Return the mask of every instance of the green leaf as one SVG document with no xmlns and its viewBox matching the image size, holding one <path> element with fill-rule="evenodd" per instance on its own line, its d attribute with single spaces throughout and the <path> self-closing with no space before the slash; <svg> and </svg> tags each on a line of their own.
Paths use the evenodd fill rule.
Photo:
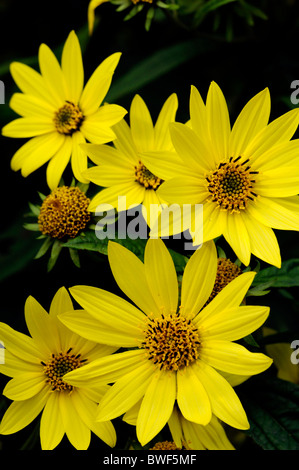
<svg viewBox="0 0 299 470">
<path fill-rule="evenodd" d="M 298 385 L 273 377 L 264 376 L 262 376 L 252 378 L 238 388 L 237 392 L 245 409 L 250 425 L 250 429 L 246 432 L 263 450 L 299 450 L 299 389 Z"/>
<path fill-rule="evenodd" d="M 108 243 L 109 239 L 107 237 L 103 240 L 97 238 L 94 232 L 86 232 L 73 239 L 67 241 L 61 246 L 76 250 L 81 250 L 94 251 L 106 255 L 108 254 Z M 120 244 L 128 249 L 141 259 L 143 261 L 144 250 L 147 240 L 143 239 L 132 240 L 128 238 L 120 239 L 116 237 L 115 239 L 111 240 Z M 169 250 L 175 265 L 177 272 L 183 272 L 184 269 L 187 262 L 188 258 L 170 249 Z"/>
<path fill-rule="evenodd" d="M 299 286 L 299 258 L 295 258 L 282 262 L 281 268 L 271 267 L 260 270 L 253 281 L 252 286 L 256 286 L 264 284 L 268 284 L 267 288 L 268 287 L 290 287 Z"/>
<path fill-rule="evenodd" d="M 52 247 L 51 252 L 47 267 L 48 272 L 52 270 L 55 265 L 60 253 L 63 246 L 63 244 L 61 241 L 57 240 L 55 240 Z"/>
</svg>

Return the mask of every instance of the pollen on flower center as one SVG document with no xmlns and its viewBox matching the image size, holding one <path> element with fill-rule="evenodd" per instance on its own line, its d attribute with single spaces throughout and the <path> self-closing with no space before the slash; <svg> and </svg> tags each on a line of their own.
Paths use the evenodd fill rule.
<svg viewBox="0 0 299 470">
<path fill-rule="evenodd" d="M 61 352 L 58 354 L 52 354 L 51 358 L 48 362 L 40 361 L 44 369 L 44 373 L 46 377 L 46 381 L 51 387 L 53 391 L 70 391 L 74 388 L 72 386 L 63 381 L 63 376 L 67 373 L 73 370 L 78 368 L 88 360 L 86 359 L 81 360 L 81 354 L 76 355 L 71 353 L 72 349 L 71 347 L 67 352 Z"/>
<path fill-rule="evenodd" d="M 231 157 L 228 162 L 223 162 L 219 164 L 217 169 L 211 172 L 206 178 L 208 191 L 211 193 L 211 201 L 216 203 L 222 210 L 227 210 L 231 213 L 246 209 L 246 207 L 248 200 L 253 200 L 258 196 L 253 191 L 255 181 L 253 175 L 259 173 L 256 171 L 251 171 L 251 168 L 248 164 L 249 160 L 240 163 L 241 156 L 235 158 Z"/>
<path fill-rule="evenodd" d="M 140 161 L 139 160 L 139 164 L 135 166 L 135 175 L 136 181 L 147 189 L 157 189 L 160 185 L 162 182 L 162 180 L 149 171 L 144 164 Z"/>
<path fill-rule="evenodd" d="M 221 290 L 233 280 L 241 274 L 242 274 L 241 268 L 230 260 L 229 259 L 220 257 L 218 258 L 217 267 L 216 277 L 213 289 L 208 300 L 205 305 L 207 305 Z"/>
<path fill-rule="evenodd" d="M 71 187 L 63 186 L 55 189 L 43 201 L 38 219 L 39 228 L 42 233 L 51 237 L 60 239 L 66 236 L 73 238 L 77 235 L 79 231 L 85 228 L 90 219 L 90 214 L 88 211 L 90 200 L 78 187 Z"/>
<path fill-rule="evenodd" d="M 75 131 L 79 130 L 84 119 L 84 115 L 78 106 L 73 103 L 67 100 L 64 105 L 56 112 L 54 118 L 54 122 L 56 129 L 60 134 L 69 135 L 73 134 Z"/>
<path fill-rule="evenodd" d="M 145 334 L 144 340 L 141 345 L 146 351 L 148 359 L 152 361 L 159 369 L 175 371 L 188 365 L 198 358 L 200 343 L 200 338 L 198 330 L 189 319 L 183 317 L 178 313 L 176 314 L 171 314 L 165 317 L 149 319 Z"/>
</svg>

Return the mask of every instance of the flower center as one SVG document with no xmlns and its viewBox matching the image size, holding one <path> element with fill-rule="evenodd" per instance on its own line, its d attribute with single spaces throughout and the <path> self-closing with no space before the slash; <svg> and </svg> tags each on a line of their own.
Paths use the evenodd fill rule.
<svg viewBox="0 0 299 470">
<path fill-rule="evenodd" d="M 172 441 L 160 441 L 162 442 L 158 442 L 151 448 L 148 450 L 181 450 L 181 449 L 177 447 L 175 443 Z"/>
<path fill-rule="evenodd" d="M 149 320 L 142 345 L 146 351 L 148 358 L 161 369 L 174 371 L 187 366 L 198 358 L 198 354 L 200 346 L 200 340 L 199 333 L 196 327 L 192 324 L 191 320 L 184 318 L 178 313 L 173 315 L 171 314 L 165 317 L 150 319 Z"/>
<path fill-rule="evenodd" d="M 90 214 L 88 211 L 90 200 L 78 187 L 71 187 L 63 186 L 55 189 L 45 199 L 42 204 L 38 220 L 40 231 L 45 235 L 49 235 L 50 237 L 60 239 L 66 236 L 73 238 L 77 235 L 80 230 L 84 229 L 90 219 Z"/>
<path fill-rule="evenodd" d="M 207 188 L 211 195 L 211 201 L 216 203 L 221 209 L 230 211 L 231 213 L 246 209 L 246 207 L 248 200 L 253 200 L 257 195 L 252 191 L 255 180 L 253 179 L 253 175 L 259 173 L 256 171 L 250 171 L 251 166 L 247 165 L 248 159 L 242 163 L 238 162 L 241 158 L 240 156 L 234 159 L 231 157 L 228 162 L 223 162 L 219 164 L 217 169 L 209 174 L 206 178 L 207 182 Z"/>
<path fill-rule="evenodd" d="M 160 185 L 162 182 L 162 180 L 149 171 L 141 161 L 139 161 L 139 164 L 135 166 L 135 175 L 136 181 L 147 189 L 157 189 Z"/>
<path fill-rule="evenodd" d="M 53 391 L 71 391 L 73 387 L 63 381 L 63 376 L 67 373 L 71 371 L 80 367 L 88 359 L 81 359 L 81 354 L 76 355 L 71 353 L 72 349 L 71 347 L 66 353 L 61 352 L 58 354 L 53 354 L 50 360 L 46 364 L 44 361 L 40 361 L 44 368 L 44 372 L 46 376 L 46 381 L 51 387 Z"/>
<path fill-rule="evenodd" d="M 239 276 L 242 272 L 241 268 L 231 261 L 231 260 L 224 258 L 219 257 L 218 260 L 216 277 L 213 289 L 211 294 L 208 300 L 205 305 L 206 305 L 227 285 L 234 279 Z"/>
<path fill-rule="evenodd" d="M 54 118 L 54 122 L 56 129 L 60 134 L 69 135 L 73 134 L 75 131 L 79 130 L 84 119 L 84 116 L 79 107 L 70 101 L 66 101 L 64 105 L 56 112 Z"/>
</svg>

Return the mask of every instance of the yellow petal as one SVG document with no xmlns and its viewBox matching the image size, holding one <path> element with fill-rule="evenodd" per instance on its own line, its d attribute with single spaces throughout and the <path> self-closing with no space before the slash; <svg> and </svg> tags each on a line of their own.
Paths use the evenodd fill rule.
<svg viewBox="0 0 299 470">
<path fill-rule="evenodd" d="M 66 88 L 65 79 L 58 61 L 54 54 L 49 47 L 45 44 L 41 44 L 38 55 L 40 68 L 43 78 L 55 103 L 58 108 L 62 106 L 66 98 Z"/>
<path fill-rule="evenodd" d="M 227 216 L 227 224 L 223 234 L 226 240 L 232 248 L 238 257 L 246 267 L 249 265 L 251 254 L 250 244 L 250 240 L 247 229 L 242 217 L 239 213 L 234 213 Z"/>
<path fill-rule="evenodd" d="M 184 316 L 193 317 L 199 312 L 209 297 L 212 291 L 215 282 L 217 269 L 217 254 L 214 240 L 203 244 L 190 258 L 185 268 L 182 280 L 181 305 L 182 313 Z"/>
<path fill-rule="evenodd" d="M 71 444 L 78 450 L 86 450 L 89 446 L 91 437 L 91 433 L 89 428 L 83 421 L 80 416 L 76 411 L 74 395 L 76 394 L 76 390 L 70 394 L 59 393 L 59 406 L 61 411 L 63 424 L 67 436 Z"/>
<path fill-rule="evenodd" d="M 240 429 L 248 429 L 249 425 L 246 414 L 236 393 L 229 383 L 217 372 L 207 364 L 202 361 L 198 361 L 194 370 L 198 378 L 203 384 L 208 394 L 212 407 L 212 411 L 219 419 L 233 427 Z"/>
<path fill-rule="evenodd" d="M 96 112 L 98 108 L 101 104 L 107 93 L 109 89 L 114 71 L 117 66 L 121 56 L 121 53 L 114 53 L 108 57 L 98 66 L 89 79 L 83 91 L 79 104 L 85 116 L 88 116 Z"/>
<path fill-rule="evenodd" d="M 230 131 L 230 123 L 227 105 L 223 94 L 219 86 L 214 82 L 212 82 L 208 91 L 206 105 L 207 117 L 210 136 L 213 148 L 212 148 L 214 155 L 215 161 L 221 161 L 230 155 L 228 155 Z"/>
<path fill-rule="evenodd" d="M 151 292 L 162 313 L 166 315 L 176 312 L 178 303 L 178 284 L 176 270 L 171 256 L 162 240 L 158 239 L 149 239 L 146 245 L 144 256 L 144 259 L 147 281 Z"/>
<path fill-rule="evenodd" d="M 50 189 L 52 190 L 58 187 L 63 173 L 67 165 L 70 160 L 72 151 L 72 139 L 70 136 L 66 136 L 65 140 L 60 148 L 52 158 L 48 164 L 46 173 L 47 177 L 47 183 Z"/>
<path fill-rule="evenodd" d="M 299 193 L 299 180 L 298 167 L 293 167 L 289 167 L 277 168 L 277 169 L 265 171 L 257 177 L 256 182 L 254 186 L 254 190 L 260 195 L 266 197 L 285 197 L 294 196 Z"/>
<path fill-rule="evenodd" d="M 39 414 L 42 410 L 48 398 L 48 391 L 45 387 L 39 394 L 27 400 L 18 401 L 14 401 L 9 407 L 5 413 L 2 419 L 0 426 L 0 434 L 12 434 L 24 428 L 34 420 Z"/>
<path fill-rule="evenodd" d="M 117 324 L 117 330 L 123 330 L 132 340 L 139 337 L 140 331 L 140 325 L 143 325 L 145 317 L 142 312 L 125 300 L 112 293 L 100 289 L 87 286 L 77 286 L 70 288 L 71 294 L 82 307 L 89 313 L 105 325 L 112 327 Z"/>
<path fill-rule="evenodd" d="M 44 136 L 44 138 L 34 142 L 32 146 L 34 147 L 34 151 L 29 154 L 27 153 L 30 149 L 30 146 L 26 147 L 26 159 L 24 158 L 21 169 L 22 176 L 26 177 L 46 163 L 60 148 L 63 144 L 66 136 L 56 133 L 51 133 Z M 23 153 L 22 158 L 23 160 L 24 155 Z M 13 161 L 11 163 L 13 166 Z"/>
<path fill-rule="evenodd" d="M 256 273 L 252 272 L 247 272 L 240 275 L 232 281 L 219 292 L 212 300 L 197 316 L 193 321 L 198 327 L 201 321 L 203 321 L 212 315 L 221 311 L 239 306 L 244 299 L 247 292 L 253 280 Z"/>
<path fill-rule="evenodd" d="M 176 112 L 178 107 L 178 101 L 177 96 L 174 92 L 165 102 L 159 114 L 155 125 L 154 132 L 154 146 L 155 150 L 172 150 L 173 146 L 171 140 L 169 130 L 169 124 L 175 121 Z"/>
<path fill-rule="evenodd" d="M 188 366 L 177 372 L 177 401 L 181 412 L 185 419 L 192 421 L 199 424 L 206 425 L 210 422 L 212 415 L 210 401 L 207 393 L 202 383 L 199 381 L 197 376 L 194 372 L 192 366 Z"/>
<path fill-rule="evenodd" d="M 200 354 L 201 359 L 216 369 L 226 372 L 239 375 L 254 375 L 262 372 L 269 368 L 273 361 L 262 353 L 253 353 L 249 351 L 244 347 L 236 343 L 223 340 L 207 340 L 202 342 L 202 348 Z"/>
<path fill-rule="evenodd" d="M 61 65 L 62 71 L 65 78 L 67 92 L 66 99 L 73 102 L 75 104 L 79 103 L 80 96 L 82 92 L 84 81 L 84 73 L 81 50 L 80 44 L 77 36 L 74 31 L 71 31 L 67 39 L 63 48 L 62 54 Z"/>
<path fill-rule="evenodd" d="M 154 149 L 154 129 L 152 119 L 149 111 L 143 99 L 139 95 L 135 95 L 132 101 L 130 109 L 130 124 L 132 136 L 134 142 L 136 146 L 138 152 L 150 151 Z"/>
<path fill-rule="evenodd" d="M 137 421 L 137 437 L 142 446 L 146 444 L 158 434 L 166 424 L 172 413 L 176 397 L 176 375 L 173 373 L 159 371 L 159 373 L 154 374 L 146 390 L 145 395 L 142 401 Z"/>
<path fill-rule="evenodd" d="M 275 229 L 288 230 L 299 230 L 299 215 L 298 211 L 299 203 L 299 196 L 295 196 L 287 198 L 266 198 L 261 196 L 252 203 L 248 205 L 247 211 L 253 218 L 258 220 L 261 223 L 267 226 Z"/>
<path fill-rule="evenodd" d="M 268 88 L 267 88 L 254 96 L 245 106 L 236 120 L 231 132 L 230 141 L 230 155 L 236 157 L 243 154 L 248 144 L 252 141 L 259 131 L 266 127 L 268 123 L 270 112 L 270 96 Z"/>
<path fill-rule="evenodd" d="M 94 11 L 97 7 L 103 3 L 110 1 L 108 0 L 92 0 L 89 2 L 88 9 L 88 24 L 89 34 L 92 34 L 94 27 L 95 14 Z"/>
<path fill-rule="evenodd" d="M 154 314 L 158 315 L 160 312 L 155 300 L 149 289 L 146 276 L 145 267 L 141 260 L 129 250 L 117 243 L 109 241 L 108 246 L 108 257 L 113 276 L 121 290 L 144 312 L 148 315 Z"/>
<path fill-rule="evenodd" d="M 200 94 L 195 86 L 191 86 L 190 101 L 190 111 L 191 123 L 192 129 L 196 132 L 199 137 L 204 139 L 207 135 L 208 131 L 207 122 L 206 108 L 202 98 Z"/>
<path fill-rule="evenodd" d="M 27 116 L 25 117 L 34 116 L 41 116 L 43 120 L 45 117 L 49 120 L 53 119 L 56 108 L 44 100 L 39 97 L 34 96 L 21 93 L 14 93 L 11 99 L 9 104 L 11 109 L 12 109 L 17 113 L 22 116 Z"/>
<path fill-rule="evenodd" d="M 135 405 L 144 395 L 153 377 L 155 368 L 148 360 L 140 365 L 136 365 L 135 369 L 128 373 L 124 373 L 122 377 L 108 390 L 99 404 L 98 413 L 96 419 L 100 421 L 106 421 L 118 417 Z"/>
<path fill-rule="evenodd" d="M 14 355 L 20 358 L 25 361 L 36 364 L 36 363 L 40 364 L 40 352 L 36 344 L 32 338 L 20 332 L 16 331 L 4 323 L 0 323 L 0 336 L 1 340 L 4 344 L 6 349 L 10 350 Z"/>
<path fill-rule="evenodd" d="M 42 450 L 53 450 L 61 441 L 65 433 L 65 429 L 63 424 L 62 417 L 60 409 L 59 397 L 59 393 L 50 393 L 41 417 L 40 426 L 40 434 L 41 446 Z"/>
<path fill-rule="evenodd" d="M 32 68 L 25 64 L 16 62 L 13 62 L 10 66 L 10 71 L 14 80 L 19 88 L 25 93 L 46 101 L 50 106 L 55 106 L 55 104 L 43 77 L 36 71 Z"/>
<path fill-rule="evenodd" d="M 29 399 L 38 394 L 43 388 L 45 384 L 43 370 L 42 372 L 42 366 L 39 373 L 26 372 L 26 373 L 19 374 L 8 382 L 4 388 L 3 395 L 7 397 L 12 400 L 18 401 L 25 400 Z"/>
<path fill-rule="evenodd" d="M 119 212 L 121 212 L 129 209 L 130 206 L 134 207 L 142 203 L 144 197 L 145 189 L 144 187 L 135 182 L 129 181 L 131 182 L 125 182 L 121 184 L 117 184 L 105 189 L 101 190 L 92 200 L 88 209 L 89 211 L 98 212 L 102 212 L 114 208 Z M 106 208 L 104 207 L 108 205 L 111 207 Z"/>
<path fill-rule="evenodd" d="M 254 255 L 266 262 L 275 266 L 279 268 L 281 267 L 281 259 L 279 246 L 275 235 L 272 229 L 262 224 L 247 213 L 246 216 L 242 216 L 247 229 L 250 240 L 251 250 Z"/>
<path fill-rule="evenodd" d="M 23 117 L 16 119 L 5 125 L 2 129 L 2 135 L 9 137 L 18 138 L 27 138 L 37 136 L 42 134 L 51 133 L 55 132 L 54 122 L 48 117 L 40 117 L 31 116 L 27 117 Z"/>
<path fill-rule="evenodd" d="M 259 306 L 242 306 L 240 307 L 232 308 L 216 312 L 208 318 L 203 321 L 202 325 L 204 325 L 202 332 L 201 339 L 213 340 L 217 339 L 234 341 L 243 338 L 259 328 L 266 320 L 269 314 L 269 307 Z M 199 329 L 202 322 L 198 322 Z"/>
<path fill-rule="evenodd" d="M 85 172 L 88 166 L 87 161 L 87 156 L 84 150 L 82 149 L 81 144 L 85 144 L 85 138 L 81 132 L 75 132 L 72 136 L 72 147 L 71 162 L 72 170 L 74 175 L 77 180 L 83 183 L 88 183 L 88 180 L 83 176 L 83 172 Z"/>
</svg>

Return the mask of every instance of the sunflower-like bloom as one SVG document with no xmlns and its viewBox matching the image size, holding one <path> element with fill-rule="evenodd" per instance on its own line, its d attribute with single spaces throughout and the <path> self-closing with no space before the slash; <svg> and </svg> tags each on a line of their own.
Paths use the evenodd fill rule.
<svg viewBox="0 0 299 470">
<path fill-rule="evenodd" d="M 99 186 L 104 187 L 92 200 L 89 207 L 89 211 L 96 211 L 98 206 L 108 204 L 115 209 L 119 209 L 119 197 L 126 196 L 125 204 L 122 210 L 142 204 L 143 215 L 150 226 L 150 218 L 154 219 L 154 209 L 158 213 L 161 208 L 161 204 L 165 203 L 162 199 L 157 197 L 157 190 L 162 182 L 162 178 L 148 170 L 142 160 L 142 152 L 150 152 L 154 159 L 155 152 L 161 152 L 174 153 L 168 129 L 170 123 L 174 121 L 178 105 L 177 94 L 172 94 L 165 102 L 154 125 L 149 111 L 143 99 L 138 94 L 133 98 L 130 109 L 130 127 L 124 119 L 112 127 L 117 138 L 113 143 L 114 147 L 106 145 L 87 144 L 83 146 L 89 157 L 96 165 L 84 172 L 84 177 Z"/>
<path fill-rule="evenodd" d="M 172 257 L 161 239 L 149 239 L 146 245 L 143 263 L 131 252 L 116 242 L 109 242 L 108 247 L 109 262 L 115 279 L 122 291 L 135 303 L 137 307 L 116 295 L 95 287 L 77 286 L 71 288 L 71 293 L 87 313 L 84 318 L 79 314 L 64 314 L 59 317 L 72 330 L 92 340 L 97 340 L 107 344 L 131 349 L 93 362 L 67 374 L 64 379 L 74 387 L 89 384 L 99 384 L 104 380 L 114 383 L 100 402 L 97 419 L 104 421 L 121 415 L 142 399 L 136 426 L 137 437 L 142 445 L 148 443 L 168 422 L 176 403 L 185 419 L 201 425 L 209 424 L 213 414 L 225 423 L 240 429 L 247 429 L 249 425 L 244 409 L 235 391 L 222 373 L 244 376 L 249 376 L 260 373 L 269 367 L 272 361 L 262 353 L 253 353 L 234 341 L 244 337 L 262 325 L 269 313 L 269 307 L 240 305 L 254 277 L 254 272 L 248 272 L 240 275 L 230 283 L 204 308 L 214 286 L 217 268 L 217 255 L 214 241 L 208 242 L 195 252 L 189 260 L 184 271 L 179 305 L 178 281 Z"/>
<path fill-rule="evenodd" d="M 97 405 L 109 386 L 104 386 L 94 389 L 72 387 L 63 380 L 63 375 L 67 372 L 80 367 L 93 360 L 115 351 L 115 348 L 87 340 L 69 330 L 58 320 L 57 315 L 67 311 L 73 311 L 72 300 L 64 287 L 57 291 L 51 303 L 49 315 L 33 297 L 28 297 L 25 306 L 25 319 L 31 337 L 14 330 L 4 323 L 0 323 L 0 335 L 5 347 L 5 363 L 0 365 L 0 372 L 12 378 L 4 388 L 3 394 L 13 401 L 4 415 L 0 425 L 0 434 L 12 434 L 26 427 L 42 412 L 40 424 L 40 431 L 41 449 L 46 450 L 51 450 L 57 446 L 66 434 L 71 444 L 78 450 L 86 450 L 89 446 L 92 431 L 109 446 L 113 447 L 116 442 L 116 435 L 115 430 L 111 422 L 95 422 L 94 417 L 97 409 Z"/>
<path fill-rule="evenodd" d="M 11 162 L 11 166 L 14 171 L 21 170 L 22 175 L 26 177 L 49 161 L 47 168 L 47 180 L 49 187 L 53 189 L 58 186 L 61 177 L 70 159 L 73 173 L 76 179 L 83 183 L 87 182 L 82 173 L 87 167 L 87 156 L 79 145 L 87 141 L 100 144 L 108 142 L 114 139 L 116 134 L 110 128 L 126 114 L 126 110 L 120 106 L 112 104 L 100 106 L 109 89 L 114 71 L 120 59 L 120 53 L 114 53 L 104 60 L 96 69 L 84 87 L 84 72 L 80 45 L 76 35 L 73 30 L 67 38 L 62 53 L 61 66 L 53 53 L 48 46 L 44 44 L 40 45 L 38 58 L 41 74 L 25 64 L 15 62 L 11 64 L 10 70 L 15 82 L 23 93 L 16 93 L 11 97 L 10 106 L 21 117 L 5 125 L 1 131 L 4 136 L 16 138 L 31 138 L 14 155 Z"/>
<path fill-rule="evenodd" d="M 167 424 L 173 440 L 172 442 L 165 441 L 157 443 L 152 449 L 161 450 L 173 450 L 177 449 L 198 450 L 234 450 L 234 447 L 229 440 L 222 425 L 216 417 L 212 416 L 211 420 L 208 425 L 205 426 L 186 420 L 175 405 L 170 418 Z M 126 412 L 122 419 L 129 424 L 136 426 L 139 411 L 141 402 L 139 402 L 127 412 Z"/>
<path fill-rule="evenodd" d="M 249 265 L 251 253 L 270 264 L 280 267 L 281 263 L 280 249 L 275 235 L 272 229 L 289 230 L 299 230 L 299 139 L 290 141 L 297 128 L 299 119 L 299 110 L 295 108 L 268 124 L 270 109 L 270 99 L 268 89 L 263 90 L 251 99 L 242 110 L 231 129 L 227 103 L 218 85 L 212 81 L 205 105 L 196 87 L 192 87 L 190 99 L 190 124 L 171 123 L 171 135 L 173 144 L 181 162 L 175 161 L 176 177 L 166 180 L 157 191 L 158 195 L 169 203 L 203 205 L 203 241 L 207 241 L 223 235 L 244 265 Z M 165 167 L 165 158 L 169 162 L 171 155 L 161 154 L 160 158 L 148 156 L 144 156 L 145 163 L 151 171 L 158 172 L 160 166 Z"/>
</svg>

